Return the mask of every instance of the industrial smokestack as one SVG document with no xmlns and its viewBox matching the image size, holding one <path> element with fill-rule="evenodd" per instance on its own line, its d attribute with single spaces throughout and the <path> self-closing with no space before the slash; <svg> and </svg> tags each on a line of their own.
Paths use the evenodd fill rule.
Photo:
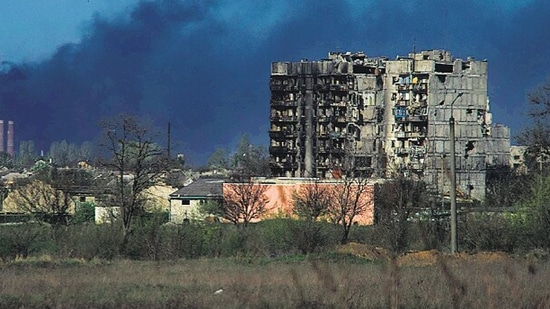
<svg viewBox="0 0 550 309">
<path fill-rule="evenodd" d="M 7 153 L 12 156 L 14 155 L 14 122 L 12 121 L 8 121 L 7 143 Z"/>
<path fill-rule="evenodd" d="M 0 120 L 0 152 L 4 152 L 5 151 L 4 144 L 4 121 L 2 120 Z"/>
</svg>

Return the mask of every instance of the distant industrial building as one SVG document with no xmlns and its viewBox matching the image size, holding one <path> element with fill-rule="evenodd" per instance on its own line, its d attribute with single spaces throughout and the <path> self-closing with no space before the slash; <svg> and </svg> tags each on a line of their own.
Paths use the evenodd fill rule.
<svg viewBox="0 0 550 309">
<path fill-rule="evenodd" d="M 270 165 L 273 176 L 295 177 L 337 178 L 349 168 L 364 176 L 389 178 L 399 175 L 425 180 L 437 192 L 448 194 L 451 186 L 449 121 L 452 115 L 455 121 L 456 169 L 457 191 L 465 196 L 480 199 L 485 198 L 486 169 L 510 164 L 510 132 L 507 126 L 493 125 L 487 93 L 487 60 L 454 59 L 449 51 L 441 50 L 414 52 L 392 60 L 386 57 L 369 57 L 363 53 L 337 52 L 328 54 L 328 58 L 318 61 L 272 62 L 270 86 Z"/>
<path fill-rule="evenodd" d="M 7 152 L 9 155 L 13 156 L 15 152 L 14 147 L 14 122 L 10 120 L 9 122 L 8 120 L 7 139 L 7 147 L 4 147 L 4 120 L 0 120 L 0 152 Z"/>
</svg>

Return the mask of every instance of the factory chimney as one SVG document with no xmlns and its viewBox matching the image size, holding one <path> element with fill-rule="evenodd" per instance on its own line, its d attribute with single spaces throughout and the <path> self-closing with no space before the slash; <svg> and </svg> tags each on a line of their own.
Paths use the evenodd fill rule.
<svg viewBox="0 0 550 309">
<path fill-rule="evenodd" d="M 0 152 L 4 152 L 5 151 L 4 144 L 4 120 L 0 120 Z"/>
<path fill-rule="evenodd" d="M 12 156 L 14 155 L 14 122 L 12 121 L 8 121 L 7 141 L 7 153 Z"/>
</svg>

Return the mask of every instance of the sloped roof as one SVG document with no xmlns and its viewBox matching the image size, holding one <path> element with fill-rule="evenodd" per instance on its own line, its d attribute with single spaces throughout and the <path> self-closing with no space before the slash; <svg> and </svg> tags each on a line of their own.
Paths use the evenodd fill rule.
<svg viewBox="0 0 550 309">
<path fill-rule="evenodd" d="M 28 178 L 29 175 L 27 174 L 23 174 L 16 172 L 10 172 L 0 177 L 3 182 L 10 183 L 12 183 L 16 180 L 14 179 Z"/>
<path fill-rule="evenodd" d="M 171 194 L 170 193 L 170 198 L 221 198 L 223 195 L 223 186 L 224 180 L 220 179 L 215 179 L 199 178 L 193 182 Z"/>
</svg>

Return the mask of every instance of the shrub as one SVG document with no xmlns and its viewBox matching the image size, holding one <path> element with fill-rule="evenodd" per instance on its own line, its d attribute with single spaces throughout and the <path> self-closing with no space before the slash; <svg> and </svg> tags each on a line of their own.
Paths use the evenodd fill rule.
<svg viewBox="0 0 550 309">
<path fill-rule="evenodd" d="M 550 176 L 537 176 L 531 187 L 530 194 L 516 205 L 519 216 L 519 220 L 518 220 L 522 227 L 521 231 L 526 240 L 532 247 L 539 248 L 550 248 Z"/>
<path fill-rule="evenodd" d="M 84 258 L 90 260 L 94 258 L 108 259 L 112 259 L 120 255 L 120 245 L 122 241 L 122 231 L 120 225 L 114 224 L 104 224 L 98 225 L 94 224 L 84 223 L 85 224 L 71 225 L 57 232 L 56 242 L 58 254 L 63 257 L 67 257 Z"/>
<path fill-rule="evenodd" d="M 276 219 L 265 220 L 257 224 L 258 237 L 255 238 L 257 248 L 261 255 L 269 257 L 282 256 L 294 253 L 295 249 L 295 244 L 293 243 L 292 234 L 290 228 L 294 220 L 282 218 L 274 218 Z"/>
<path fill-rule="evenodd" d="M 205 230 L 208 230 L 203 225 L 197 222 L 190 222 L 190 223 L 179 225 L 175 227 L 175 233 L 171 233 L 173 236 L 170 241 L 172 245 L 176 257 L 193 258 L 204 256 L 205 250 L 206 252 L 204 242 L 206 238 L 215 242 L 214 238 L 209 238 L 205 236 Z M 170 227 L 168 228 L 173 229 L 174 227 Z"/>
<path fill-rule="evenodd" d="M 24 223 L 5 226 L 0 226 L 0 257 L 3 260 L 10 260 L 19 257 L 25 258 L 32 254 L 43 252 L 47 247 L 51 247 L 52 243 L 51 234 L 51 228 L 49 225 L 33 223 Z"/>
<path fill-rule="evenodd" d="M 166 222 L 167 214 L 166 212 L 151 212 L 135 218 L 132 223 L 131 233 L 128 238 L 128 241 L 125 245 L 123 254 L 127 257 L 134 259 L 145 259 L 158 260 L 161 258 L 163 246 L 163 234 L 161 231 L 161 226 Z"/>
<path fill-rule="evenodd" d="M 518 242 L 518 235 L 514 227 L 512 220 L 503 213 L 476 213 L 463 217 L 460 223 L 461 227 L 459 231 L 460 243 L 463 247 L 462 249 L 477 251 L 501 251 L 510 252 L 514 251 Z"/>
<path fill-rule="evenodd" d="M 91 202 L 87 202 L 79 204 L 75 211 L 74 217 L 72 218 L 71 223 L 75 224 L 79 224 L 87 222 L 94 222 L 95 218 L 95 204 Z"/>
<path fill-rule="evenodd" d="M 324 247 L 338 243 L 339 231 L 338 226 L 324 222 L 317 222 L 297 220 L 291 223 L 289 228 L 291 233 L 292 242 L 301 253 L 306 254 L 315 252 Z"/>
</svg>

